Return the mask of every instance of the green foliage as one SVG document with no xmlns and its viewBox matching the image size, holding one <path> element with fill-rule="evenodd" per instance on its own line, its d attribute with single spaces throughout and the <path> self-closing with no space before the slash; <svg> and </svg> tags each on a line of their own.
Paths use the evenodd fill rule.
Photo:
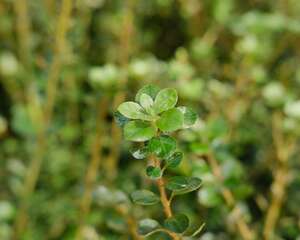
<svg viewBox="0 0 300 240">
<path fill-rule="evenodd" d="M 189 220 L 187 216 L 183 214 L 178 214 L 171 217 L 169 218 L 164 221 L 164 227 L 169 230 L 176 233 L 182 233 L 187 230 L 187 229 L 189 226 Z"/>
<path fill-rule="evenodd" d="M 173 233 L 184 239 L 219 240 L 300 239 L 299 219 L 300 205 L 299 151 L 300 125 L 300 60 L 299 41 L 300 31 L 300 0 L 271 1 L 263 0 L 183 0 L 143 0 L 135 1 L 105 0 L 17 1 L 5 0 L 0 2 L 0 198 L 0 240 L 37 240 L 41 239 L 62 240 L 96 240 L 135 239 L 138 231 L 146 240 L 170 240 Z M 184 213 L 191 222 L 183 234 L 172 232 L 164 224 L 166 218 L 157 182 L 164 187 L 173 216 Z M 129 195 L 140 188 L 152 191 L 156 203 L 150 206 L 135 204 Z M 278 191 L 284 196 L 278 209 L 279 215 L 272 218 L 274 225 L 269 237 L 264 236 L 270 211 L 278 199 Z M 252 239 L 242 235 L 248 230 L 256 235 Z M 176 196 L 191 190 L 196 189 L 184 195 Z"/>
<path fill-rule="evenodd" d="M 155 204 L 159 202 L 159 197 L 155 194 L 152 192 L 148 190 L 136 190 L 138 191 L 134 191 L 131 195 L 131 197 L 134 203 L 141 205 L 151 205 Z"/>
<path fill-rule="evenodd" d="M 138 121 L 131 121 L 124 126 L 124 135 L 127 140 L 145 142 L 145 147 L 137 150 L 132 153 L 135 158 L 142 159 L 148 155 L 148 153 L 154 164 L 146 167 L 146 175 L 151 179 L 157 181 L 160 194 L 165 191 L 165 187 L 173 192 L 170 199 L 166 199 L 165 193 L 161 197 L 161 202 L 166 213 L 172 210 L 167 208 L 165 201 L 169 206 L 172 197 L 197 190 L 201 184 L 201 179 L 194 177 L 189 177 L 179 176 L 170 178 L 167 182 L 165 186 L 161 185 L 159 181 L 163 181 L 164 170 L 167 168 L 177 168 L 183 159 L 183 152 L 176 151 L 177 143 L 174 138 L 165 133 L 194 125 L 197 119 L 197 115 L 194 111 L 187 107 L 175 108 L 178 98 L 176 89 L 167 88 L 159 91 L 153 85 L 148 85 L 139 90 L 135 99 L 142 105 L 132 102 L 127 102 L 123 103 L 118 107 L 118 111 L 126 117 L 133 119 L 141 119 Z M 189 219 L 183 214 L 179 214 L 164 220 L 164 226 L 166 230 L 176 233 L 182 233 L 189 227 Z M 146 190 L 137 190 L 132 193 L 131 196 L 134 203 L 142 205 L 151 205 L 159 202 L 159 197 L 150 191 Z M 139 222 L 139 233 L 143 235 L 152 234 L 158 227 L 158 223 L 150 218 Z M 164 134 L 159 131 L 149 131 L 151 126 L 154 130 L 157 126 Z M 143 111 L 149 114 L 149 118 L 145 118 Z M 164 162 L 165 167 L 161 168 Z M 159 230 L 164 232 L 164 229 Z"/>
</svg>

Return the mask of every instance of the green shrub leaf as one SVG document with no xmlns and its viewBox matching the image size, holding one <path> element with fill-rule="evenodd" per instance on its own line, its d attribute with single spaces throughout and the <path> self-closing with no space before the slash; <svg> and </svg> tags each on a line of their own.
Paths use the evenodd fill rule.
<svg viewBox="0 0 300 240">
<path fill-rule="evenodd" d="M 152 205 L 158 203 L 160 200 L 158 196 L 154 193 L 148 190 L 136 190 L 138 191 L 134 191 L 131 195 L 131 197 L 134 203 L 141 205 Z"/>
<path fill-rule="evenodd" d="M 183 214 L 177 214 L 172 217 L 165 220 L 164 223 L 164 227 L 169 230 L 176 233 L 183 233 L 189 226 L 189 220 L 187 216 Z"/>
<path fill-rule="evenodd" d="M 183 107 L 178 107 L 179 110 L 183 113 L 184 119 L 184 127 L 186 128 L 191 126 L 195 124 L 197 120 L 198 116 L 196 112 L 192 109 L 191 108 L 182 106 Z"/>
<path fill-rule="evenodd" d="M 172 108 L 176 105 L 178 97 L 177 95 L 177 91 L 174 89 L 170 88 L 166 88 L 166 89 L 161 90 L 157 95 L 154 102 L 154 109 L 156 114 L 166 111 Z"/>
<path fill-rule="evenodd" d="M 138 104 L 134 102 L 125 102 L 119 105 L 118 110 L 121 114 L 130 119 L 136 119 L 145 120 L 149 121 L 152 120 L 152 117 L 143 112 L 143 108 Z"/>
<path fill-rule="evenodd" d="M 116 122 L 118 126 L 123 127 L 130 121 L 128 118 L 123 115 L 118 111 L 114 112 L 114 117 Z"/>
<path fill-rule="evenodd" d="M 181 152 L 176 152 L 173 154 L 168 158 L 166 160 L 167 167 L 171 168 L 175 168 L 179 165 L 182 160 L 183 156 L 183 153 Z"/>
<path fill-rule="evenodd" d="M 148 85 L 146 85 L 139 90 L 136 95 L 135 100 L 136 102 L 140 102 L 140 99 L 142 94 L 146 94 L 148 95 L 154 100 L 156 96 L 160 90 L 157 86 L 150 84 Z"/>
<path fill-rule="evenodd" d="M 156 179 L 161 177 L 162 176 L 162 172 L 160 168 L 159 167 L 149 166 L 146 168 L 146 172 L 147 176 L 151 178 L 152 179 Z"/>
<path fill-rule="evenodd" d="M 151 108 L 153 104 L 154 103 L 152 98 L 149 95 L 142 93 L 140 97 L 140 103 L 143 108 L 148 112 L 150 112 Z"/>
<path fill-rule="evenodd" d="M 155 153 L 158 157 L 163 158 L 169 157 L 175 150 L 176 148 L 176 140 L 173 138 L 172 137 L 163 135 L 163 136 L 156 137 L 151 139 L 148 144 L 148 148 L 150 152 Z"/>
<path fill-rule="evenodd" d="M 145 147 L 141 147 L 143 148 L 132 150 L 131 152 L 132 156 L 137 159 L 143 159 L 147 157 L 148 155 L 148 149 Z"/>
<path fill-rule="evenodd" d="M 138 234 L 142 235 L 146 235 L 149 234 L 155 230 L 159 228 L 160 225 L 159 224 L 156 220 L 151 219 L 147 218 L 148 219 L 144 219 L 138 222 Z"/>
<path fill-rule="evenodd" d="M 201 186 L 202 181 L 198 178 L 194 177 L 176 176 L 175 177 L 171 177 L 168 181 L 166 185 L 166 188 L 172 191 L 175 195 L 179 195 L 187 193 L 193 191 L 197 189 Z"/>
<path fill-rule="evenodd" d="M 183 127 L 184 119 L 184 117 L 181 111 L 176 108 L 173 108 L 163 113 L 157 122 L 157 125 L 159 129 L 165 132 L 169 132 L 177 130 Z"/>
<path fill-rule="evenodd" d="M 147 141 L 148 140 L 155 136 L 157 130 L 152 124 L 148 122 L 138 121 L 131 121 L 125 125 L 124 130 L 124 135 L 126 140 L 134 141 L 139 142 Z"/>
</svg>

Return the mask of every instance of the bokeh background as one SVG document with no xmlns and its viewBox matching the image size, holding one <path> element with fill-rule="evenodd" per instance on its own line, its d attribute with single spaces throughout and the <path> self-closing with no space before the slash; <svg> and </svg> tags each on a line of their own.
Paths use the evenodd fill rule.
<svg viewBox="0 0 300 240">
<path fill-rule="evenodd" d="M 200 177 L 204 184 L 199 191 L 177 198 L 173 204 L 174 212 L 185 212 L 193 222 L 191 229 L 205 222 L 205 227 L 196 239 L 207 240 L 257 239 L 272 240 L 300 240 L 300 167 L 299 154 L 300 118 L 300 0 L 67 0 L 1 0 L 0 6 L 0 240 L 27 240 L 82 239 L 89 240 L 142 239 L 136 233 L 136 221 L 146 217 L 164 219 L 160 206 L 143 208 L 133 205 L 128 197 L 131 192 L 140 188 L 154 188 L 144 175 L 146 161 L 133 159 L 130 154 L 130 144 L 122 140 L 122 132 L 113 120 L 113 113 L 120 102 L 133 98 L 136 91 L 148 82 L 163 87 L 173 87 L 178 90 L 181 103 L 193 107 L 201 118 L 194 128 L 178 133 L 179 146 L 185 153 L 184 163 L 173 173 Z M 165 235 L 156 235 L 151 239 L 169 239 Z"/>
</svg>

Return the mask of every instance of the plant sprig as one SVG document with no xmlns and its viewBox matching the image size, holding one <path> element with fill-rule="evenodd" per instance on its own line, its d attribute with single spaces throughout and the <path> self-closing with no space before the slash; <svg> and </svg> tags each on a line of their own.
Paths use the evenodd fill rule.
<svg viewBox="0 0 300 240">
<path fill-rule="evenodd" d="M 171 136 L 173 132 L 193 126 L 196 122 L 198 117 L 196 112 L 189 108 L 184 106 L 176 107 L 178 99 L 177 91 L 172 88 L 166 88 L 161 90 L 157 87 L 153 85 L 146 85 L 138 91 L 135 98 L 135 102 L 131 101 L 125 102 L 119 106 L 115 115 L 116 120 L 123 129 L 125 139 L 131 141 L 144 143 L 143 146 L 132 152 L 133 156 L 138 159 L 149 158 L 150 162 L 145 171 L 147 176 L 151 179 L 156 182 L 160 196 L 148 190 L 138 190 L 132 193 L 131 197 L 134 203 L 142 205 L 152 205 L 161 202 L 166 216 L 166 218 L 162 226 L 155 220 L 151 219 L 144 219 L 139 222 L 139 234 L 147 236 L 160 231 L 168 233 L 174 239 L 180 239 L 185 233 L 189 226 L 189 218 L 184 214 L 173 214 L 171 207 L 171 203 L 174 197 L 178 195 L 185 194 L 198 189 L 201 185 L 201 181 L 199 178 L 183 176 L 174 176 L 164 180 L 164 174 L 167 169 L 178 167 L 183 158 L 183 153 L 177 149 L 177 144 L 176 139 Z M 171 193 L 168 198 L 167 189 Z"/>
</svg>

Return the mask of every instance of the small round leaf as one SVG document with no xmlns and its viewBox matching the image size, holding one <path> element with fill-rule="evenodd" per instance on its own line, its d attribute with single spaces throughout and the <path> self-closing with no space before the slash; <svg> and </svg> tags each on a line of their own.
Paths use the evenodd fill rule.
<svg viewBox="0 0 300 240">
<path fill-rule="evenodd" d="M 121 114 L 130 119 L 136 119 L 145 120 L 149 121 L 152 120 L 152 117 L 143 112 L 143 108 L 138 104 L 134 102 L 125 102 L 119 105 L 118 110 Z"/>
<path fill-rule="evenodd" d="M 168 132 L 175 131 L 183 127 L 184 119 L 184 117 L 181 111 L 176 108 L 173 108 L 163 113 L 157 122 L 157 125 L 159 129 L 165 132 Z"/>
<path fill-rule="evenodd" d="M 147 176 L 151 178 L 152 179 L 156 179 L 161 177 L 162 176 L 162 172 L 160 168 L 159 167 L 149 166 L 146 168 L 146 172 Z"/>
<path fill-rule="evenodd" d="M 138 233 L 141 235 L 145 235 L 149 234 L 155 230 L 159 227 L 159 223 L 155 220 L 147 218 L 148 219 L 144 219 L 138 222 Z"/>
<path fill-rule="evenodd" d="M 171 168 L 175 168 L 179 165 L 182 160 L 183 156 L 183 153 L 181 152 L 175 152 L 175 153 L 170 156 L 170 157 L 166 159 L 166 163 L 167 167 Z"/>
<path fill-rule="evenodd" d="M 154 102 L 154 109 L 156 114 L 166 111 L 172 108 L 176 105 L 178 98 L 177 91 L 174 89 L 170 88 L 166 88 L 166 89 L 161 90 L 157 95 Z"/>
<path fill-rule="evenodd" d="M 173 138 L 169 136 L 164 135 L 162 136 L 153 138 L 149 141 L 148 148 L 150 152 L 155 153 L 158 157 L 163 158 L 165 158 L 169 156 L 175 151 L 176 147 L 176 140 Z"/>
<path fill-rule="evenodd" d="M 147 84 L 149 85 L 146 85 L 139 90 L 136 95 L 135 100 L 136 102 L 140 102 L 140 98 L 142 94 L 146 94 L 148 95 L 154 100 L 156 96 L 160 90 L 157 86 L 151 84 Z"/>
<path fill-rule="evenodd" d="M 171 177 L 168 181 L 166 185 L 166 188 L 172 191 L 175 195 L 179 195 L 187 193 L 193 191 L 197 189 L 201 186 L 202 181 L 198 178 L 194 177 L 176 176 L 175 177 Z"/>
<path fill-rule="evenodd" d="M 152 125 L 148 122 L 138 121 L 131 121 L 125 125 L 124 130 L 124 135 L 126 140 L 141 142 L 146 141 L 150 139 L 154 136 L 155 136 L 157 129 Z"/>
<path fill-rule="evenodd" d="M 140 97 L 140 103 L 143 108 L 148 112 L 152 106 L 154 102 L 153 101 L 153 100 L 149 95 L 142 93 Z"/>
<path fill-rule="evenodd" d="M 145 147 L 141 147 L 143 148 L 136 149 L 131 151 L 132 156 L 136 159 L 143 159 L 147 157 L 148 155 L 148 149 Z"/>
<path fill-rule="evenodd" d="M 138 191 L 134 191 L 131 195 L 131 197 L 134 203 L 141 205 L 152 205 L 158 203 L 160 200 L 158 196 L 154 193 L 148 190 L 136 190 Z"/>
<path fill-rule="evenodd" d="M 186 107 L 182 106 L 184 107 L 178 107 L 179 110 L 183 113 L 184 117 L 184 127 L 186 128 L 191 126 L 195 124 L 197 120 L 198 116 L 196 112 L 192 109 L 188 107 Z"/>
<path fill-rule="evenodd" d="M 176 233 L 183 233 L 189 226 L 189 220 L 187 216 L 183 214 L 177 214 L 172 217 L 165 220 L 164 223 L 164 227 L 169 230 Z"/>
</svg>

